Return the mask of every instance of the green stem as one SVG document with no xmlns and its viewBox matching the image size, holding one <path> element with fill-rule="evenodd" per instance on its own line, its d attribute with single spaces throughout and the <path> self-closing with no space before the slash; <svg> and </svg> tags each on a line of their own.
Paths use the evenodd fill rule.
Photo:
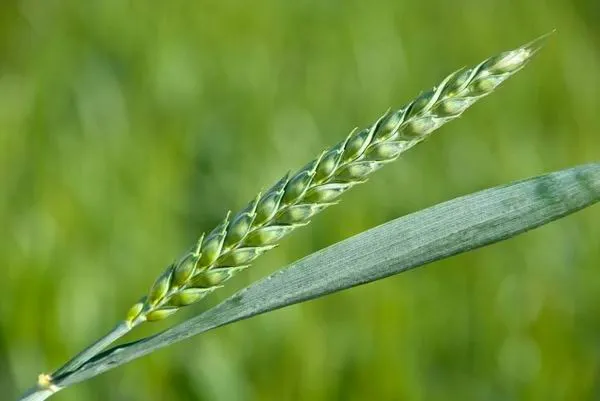
<svg viewBox="0 0 600 401">
<path fill-rule="evenodd" d="M 17 400 L 20 401 L 43 401 L 49 398 L 59 390 L 54 391 L 49 389 L 43 388 L 37 386 L 30 389 Z"/>
<path fill-rule="evenodd" d="M 37 386 L 31 388 L 18 399 L 18 401 L 44 401 L 62 388 L 56 386 L 52 383 L 52 379 L 74 371 L 80 367 L 117 340 L 125 335 L 131 330 L 132 326 L 126 322 L 121 322 L 103 337 L 82 351 L 57 370 L 50 376 L 46 376 L 47 380 L 43 382 L 39 378 Z M 44 375 L 40 375 L 41 379 Z"/>
<path fill-rule="evenodd" d="M 116 326 L 104 336 L 94 343 L 82 351 L 58 369 L 50 376 L 46 376 L 46 378 L 42 383 L 42 378 L 46 375 L 41 375 L 37 385 L 31 388 L 20 397 L 17 401 L 43 401 L 62 389 L 62 387 L 58 387 L 52 383 L 53 379 L 77 370 L 80 367 L 117 340 L 125 335 L 131 330 L 133 326 L 123 321 Z"/>
<path fill-rule="evenodd" d="M 78 354 L 51 375 L 51 377 L 57 377 L 69 372 L 77 369 L 111 344 L 128 333 L 131 329 L 131 325 L 125 322 L 121 322 L 107 334 Z"/>
</svg>

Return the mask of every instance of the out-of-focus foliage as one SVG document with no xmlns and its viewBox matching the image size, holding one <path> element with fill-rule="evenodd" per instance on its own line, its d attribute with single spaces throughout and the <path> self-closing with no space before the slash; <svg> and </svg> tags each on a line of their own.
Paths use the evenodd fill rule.
<svg viewBox="0 0 600 401">
<path fill-rule="evenodd" d="M 232 209 L 239 208 L 288 169 L 298 167 L 357 125 L 366 125 L 389 107 L 401 105 L 454 69 L 518 45 L 555 27 L 559 31 L 535 61 L 496 93 L 358 189 L 232 281 L 223 292 L 171 319 L 182 319 L 288 262 L 384 221 L 458 195 L 527 176 L 599 159 L 600 99 L 600 6 L 596 0 L 444 1 L 170 1 L 166 2 L 21 0 L 4 1 L 0 9 L 0 225 L 4 234 L 0 243 L 0 387 L 8 400 L 33 383 L 41 369 L 52 370 L 113 325 L 169 262 Z M 425 400 L 588 400 L 598 394 L 599 363 L 597 341 L 600 330 L 600 209 L 592 208 L 532 233 L 404 275 L 218 329 L 58 394 L 57 400 Z M 130 338 L 163 328 L 170 322 L 145 326 Z"/>
</svg>

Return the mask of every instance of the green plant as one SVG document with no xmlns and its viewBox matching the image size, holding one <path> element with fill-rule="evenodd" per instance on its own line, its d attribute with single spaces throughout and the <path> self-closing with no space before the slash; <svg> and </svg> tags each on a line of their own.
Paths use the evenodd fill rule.
<svg viewBox="0 0 600 401">
<path fill-rule="evenodd" d="M 367 129 L 353 131 L 347 138 L 292 175 L 288 174 L 263 194 L 259 194 L 248 206 L 234 216 L 228 215 L 221 224 L 207 235 L 203 235 L 194 247 L 164 272 L 156 281 L 148 294 L 130 309 L 125 319 L 110 332 L 50 376 L 41 375 L 38 385 L 25 399 L 44 399 L 58 389 L 75 382 L 77 377 L 83 377 L 99 365 L 105 370 L 116 362 L 99 363 L 114 355 L 110 353 L 103 360 L 99 352 L 142 322 L 165 319 L 182 307 L 197 301 L 216 289 L 236 273 L 248 267 L 259 255 L 276 246 L 277 242 L 297 227 L 307 224 L 314 215 L 335 202 L 338 196 L 356 184 L 366 181 L 369 174 L 397 158 L 405 151 L 422 141 L 443 124 L 458 117 L 477 100 L 490 93 L 501 83 L 525 66 L 542 45 L 545 36 L 526 45 L 490 58 L 472 68 L 455 72 L 444 79 L 441 84 L 423 94 L 396 112 L 388 112 Z M 581 204 L 573 204 L 560 214 L 554 211 L 544 219 L 521 223 L 518 228 L 506 231 L 513 235 L 551 220 L 578 209 L 597 200 L 595 191 Z M 373 280 L 382 277 L 377 275 L 362 279 L 356 271 L 357 275 L 339 288 L 329 287 L 312 297 Z M 464 251 L 480 245 L 474 240 L 458 251 Z M 187 334 L 179 331 L 177 335 L 185 338 L 195 331 L 190 329 Z M 250 308 L 244 317 L 259 313 Z M 412 267 L 428 262 L 426 258 Z M 390 267 L 386 275 L 395 273 Z M 447 249 L 452 247 L 453 243 L 446 243 Z M 294 303 L 308 298 L 299 297 Z M 122 357 L 120 364 L 129 359 Z M 170 338 L 162 346 L 172 342 Z M 136 347 L 128 348 L 135 353 Z M 440 255 L 448 256 L 454 252 Z"/>
</svg>

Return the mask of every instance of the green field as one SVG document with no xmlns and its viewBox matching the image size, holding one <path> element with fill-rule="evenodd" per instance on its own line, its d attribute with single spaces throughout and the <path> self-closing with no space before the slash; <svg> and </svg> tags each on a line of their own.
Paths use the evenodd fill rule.
<svg viewBox="0 0 600 401">
<path fill-rule="evenodd" d="M 331 1 L 243 1 L 5 0 L 0 8 L 0 383 L 1 399 L 13 400 L 44 371 L 51 371 L 114 325 L 170 262 L 206 231 L 218 224 L 228 210 L 237 210 L 288 170 L 298 168 L 341 139 L 356 126 L 367 126 L 389 108 L 398 108 L 456 69 L 519 46 L 555 28 L 557 32 L 529 65 L 490 96 L 345 197 L 340 205 L 329 209 L 207 299 L 161 323 L 148 324 L 127 336 L 127 341 L 161 330 L 217 303 L 240 288 L 305 255 L 394 218 L 469 192 L 600 159 L 600 4 L 597 0 Z M 344 400 L 446 401 L 451 400 L 599 400 L 600 385 L 600 205 L 516 238 L 388 279 L 224 327 L 159 352 L 58 394 L 56 401 L 205 400 L 217 401 Z"/>
</svg>

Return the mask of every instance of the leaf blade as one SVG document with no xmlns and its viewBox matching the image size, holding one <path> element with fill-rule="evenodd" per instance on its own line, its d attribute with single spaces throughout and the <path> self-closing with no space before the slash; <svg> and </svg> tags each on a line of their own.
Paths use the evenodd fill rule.
<svg viewBox="0 0 600 401">
<path fill-rule="evenodd" d="M 591 163 L 489 189 L 454 199 L 391 221 L 338 243 L 304 258 L 242 290 L 213 308 L 157 335 L 104 352 L 76 370 L 55 378 L 56 385 L 63 387 L 83 381 L 161 348 L 215 328 L 260 314 L 383 278 L 451 256 L 504 240 L 575 212 L 600 201 L 600 163 Z"/>
</svg>

